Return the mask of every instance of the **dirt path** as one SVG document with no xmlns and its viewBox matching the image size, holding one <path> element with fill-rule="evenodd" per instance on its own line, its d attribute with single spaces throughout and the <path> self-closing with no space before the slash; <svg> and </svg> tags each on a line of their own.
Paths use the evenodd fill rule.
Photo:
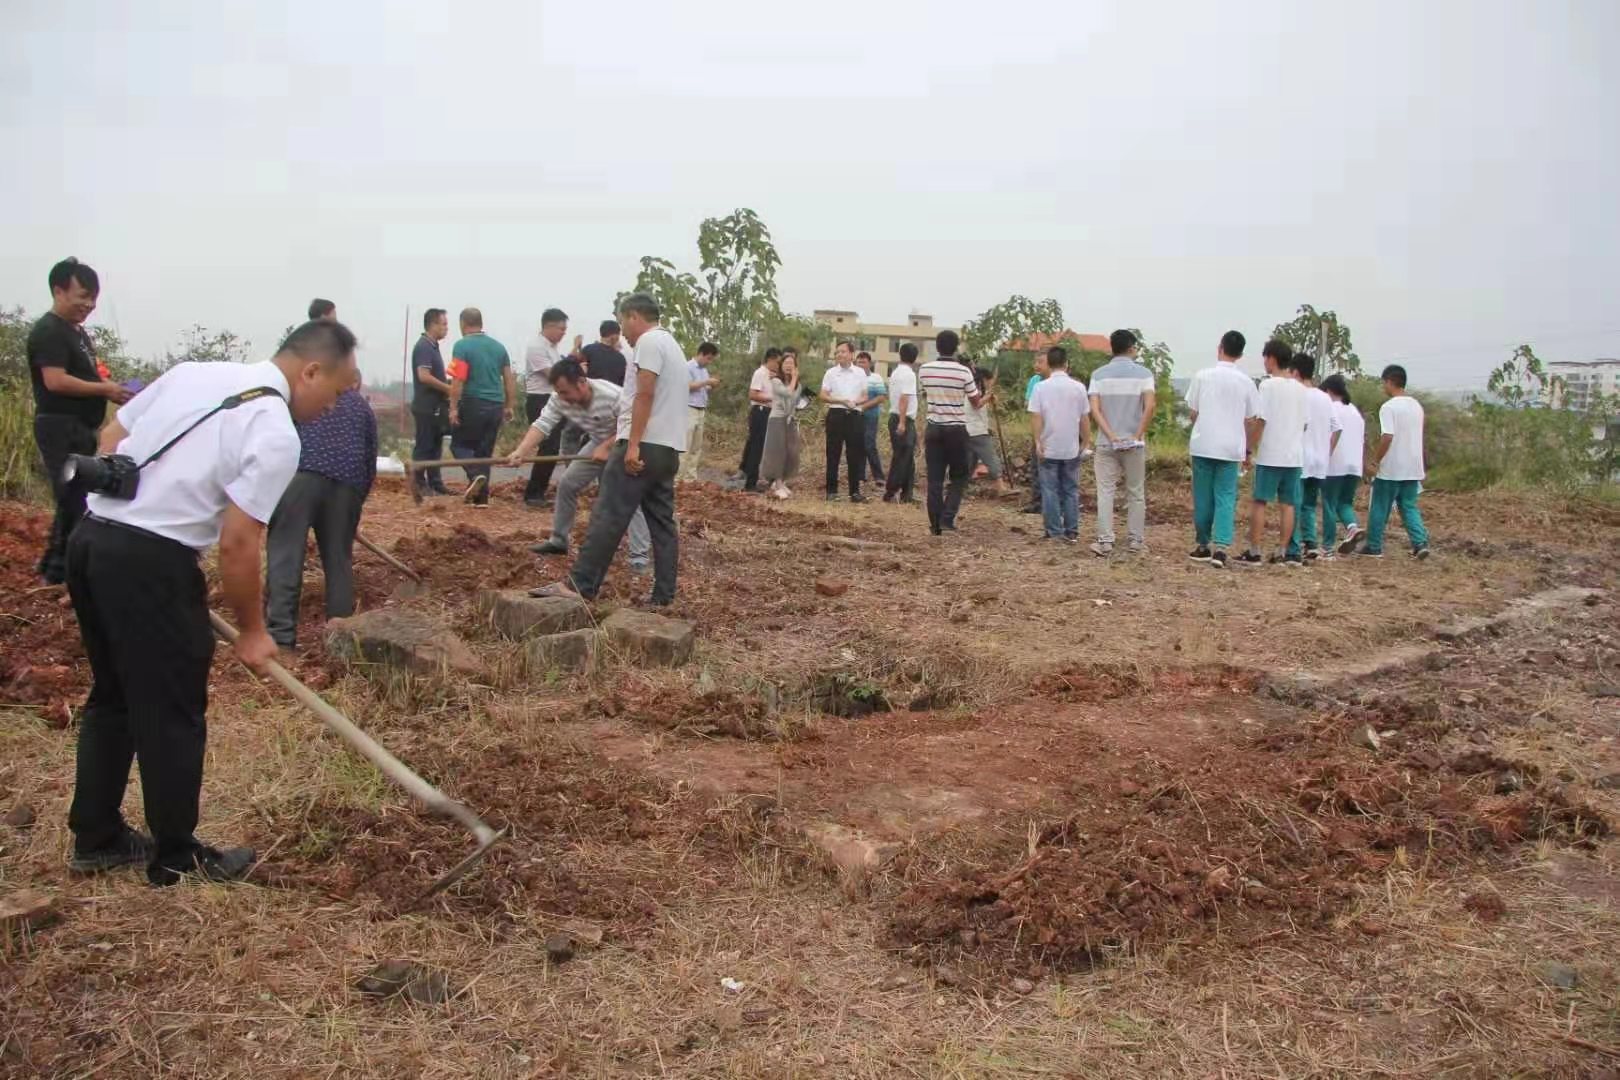
<svg viewBox="0 0 1620 1080">
<path fill-rule="evenodd" d="M 485 512 L 441 499 L 420 510 L 389 487 L 369 506 L 364 531 L 426 576 L 427 595 L 397 600 L 390 570 L 359 554 L 362 605 L 403 604 L 459 628 L 496 675 L 477 683 L 370 679 L 327 660 L 319 646 L 318 570 L 307 580 L 300 672 L 422 773 L 513 831 L 513 841 L 429 913 L 399 915 L 395 906 L 466 851 L 463 836 L 420 815 L 288 703 L 219 659 L 203 817 L 207 837 L 248 838 L 268 854 L 251 888 L 148 891 L 133 877 L 71 882 L 62 872 L 72 733 L 53 730 L 84 689 L 69 612 L 25 588 L 26 565 L 10 560 L 1 622 L 0 809 L 27 802 L 39 823 L 0 831 L 0 891 L 40 887 L 58 896 L 62 915 L 0 959 L 0 1075 L 821 1076 L 1597 1075 L 1620 1062 L 1620 850 L 1620 640 L 1615 521 L 1550 502 L 1433 497 L 1437 559 L 1222 574 L 1181 559 L 1186 515 L 1156 490 L 1150 558 L 1104 560 L 1039 544 L 1011 506 L 971 501 L 960 537 L 931 541 L 915 508 L 765 501 L 706 487 L 683 488 L 680 614 L 699 626 L 698 657 L 677 671 L 641 670 L 612 658 L 590 678 L 523 678 L 501 662 L 513 649 L 471 615 L 478 590 L 544 581 L 564 567 L 524 550 L 549 522 L 502 492 Z M 353 984 L 374 963 L 402 957 L 447 973 L 454 998 L 438 1007 L 361 998 Z M 5 537 L 20 553 L 38 539 L 38 512 L 5 506 Z M 645 584 L 615 569 L 602 608 L 634 600 Z M 578 956 L 548 959 L 547 935 L 574 934 Z M 850 587 L 828 597 L 814 583 L 831 575 Z"/>
</svg>

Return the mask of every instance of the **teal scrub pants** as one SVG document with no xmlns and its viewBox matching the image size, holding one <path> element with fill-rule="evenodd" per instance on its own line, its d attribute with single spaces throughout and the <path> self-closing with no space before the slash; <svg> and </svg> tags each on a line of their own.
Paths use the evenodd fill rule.
<svg viewBox="0 0 1620 1080">
<path fill-rule="evenodd" d="M 1230 547 L 1233 540 L 1239 477 L 1239 462 L 1194 456 L 1191 460 L 1192 468 L 1195 533 L 1198 546 Z"/>
<path fill-rule="evenodd" d="M 1373 481 L 1365 552 L 1371 554 L 1382 553 L 1384 536 L 1392 506 L 1397 510 L 1414 551 L 1429 545 L 1429 537 L 1418 506 L 1418 496 L 1421 490 L 1421 481 L 1413 480 L 1396 481 L 1378 478 Z"/>
<path fill-rule="evenodd" d="M 1331 552 L 1337 544 L 1339 527 L 1349 528 L 1356 525 L 1354 505 L 1360 477 L 1353 475 L 1329 476 L 1323 483 L 1324 515 L 1322 529 L 1324 548 Z"/>
</svg>

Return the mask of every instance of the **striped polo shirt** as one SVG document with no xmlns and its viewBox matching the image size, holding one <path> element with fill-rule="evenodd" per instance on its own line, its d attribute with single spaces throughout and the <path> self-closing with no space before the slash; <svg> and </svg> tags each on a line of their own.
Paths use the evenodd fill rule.
<svg viewBox="0 0 1620 1080">
<path fill-rule="evenodd" d="M 1133 438 L 1141 424 L 1146 407 L 1145 395 L 1155 393 L 1155 379 L 1153 373 L 1138 361 L 1128 356 L 1117 356 L 1093 373 L 1090 382 L 1090 397 L 1098 402 L 1102 412 L 1114 434 L 1121 440 Z"/>
<path fill-rule="evenodd" d="M 966 427 L 967 400 L 977 389 L 972 371 L 954 358 L 941 357 L 923 364 L 918 370 L 918 379 L 921 385 L 921 392 L 927 402 L 927 418 L 930 423 Z"/>
<path fill-rule="evenodd" d="M 583 408 L 565 401 L 558 393 L 552 393 L 541 412 L 532 425 L 543 436 L 547 436 L 565 419 L 585 431 L 593 445 L 604 440 L 612 442 L 617 438 L 618 410 L 622 387 L 603 379 L 588 379 L 593 393 L 589 405 Z"/>
</svg>

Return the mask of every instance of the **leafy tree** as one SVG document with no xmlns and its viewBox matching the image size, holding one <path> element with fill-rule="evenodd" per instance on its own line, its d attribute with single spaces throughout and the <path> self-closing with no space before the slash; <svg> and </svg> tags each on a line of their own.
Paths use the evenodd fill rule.
<svg viewBox="0 0 1620 1080">
<path fill-rule="evenodd" d="M 690 354 L 704 339 L 720 345 L 724 357 L 751 352 L 757 337 L 770 322 L 781 317 L 775 276 L 782 262 L 765 224 L 752 209 L 740 208 L 725 217 L 707 219 L 701 223 L 698 236 L 699 266 L 697 273 L 679 271 L 670 260 L 652 256 L 642 257 L 634 291 L 649 293 L 661 304 L 664 324 Z"/>
<path fill-rule="evenodd" d="M 1140 344 L 1138 360 L 1154 374 L 1155 380 L 1156 410 L 1149 433 L 1158 433 L 1176 428 L 1178 419 L 1185 411 L 1184 403 L 1174 391 L 1171 378 L 1174 367 L 1174 360 L 1168 345 L 1162 341 L 1150 343 L 1148 337 L 1139 329 L 1132 328 L 1131 332 Z"/>
<path fill-rule="evenodd" d="M 1556 400 L 1562 395 L 1564 384 L 1562 377 L 1548 374 L 1543 363 L 1528 344 L 1521 344 L 1507 361 L 1493 371 L 1488 379 L 1488 390 L 1498 401 L 1512 408 L 1521 408 L 1528 405 Z"/>
<path fill-rule="evenodd" d="M 180 352 L 166 351 L 163 367 L 167 368 L 183 362 L 246 362 L 251 348 L 251 342 L 228 330 L 212 332 L 200 324 L 195 324 L 182 335 Z"/>
<path fill-rule="evenodd" d="M 1052 298 L 1036 301 L 1024 296 L 1015 294 L 1005 301 L 993 306 L 963 325 L 961 334 L 965 352 L 976 358 L 994 357 L 1012 341 L 1038 333 L 1056 335 L 1064 330 L 1064 316 L 1060 303 Z"/>
<path fill-rule="evenodd" d="M 1319 377 L 1337 371 L 1353 374 L 1360 372 L 1361 360 L 1354 350 L 1349 327 L 1341 323 L 1335 311 L 1319 311 L 1309 304 L 1300 305 L 1297 316 L 1290 322 L 1277 324 L 1271 335 L 1285 342 L 1297 351 L 1305 351 L 1316 358 Z M 1324 327 L 1326 334 L 1326 348 L 1322 347 Z"/>
</svg>

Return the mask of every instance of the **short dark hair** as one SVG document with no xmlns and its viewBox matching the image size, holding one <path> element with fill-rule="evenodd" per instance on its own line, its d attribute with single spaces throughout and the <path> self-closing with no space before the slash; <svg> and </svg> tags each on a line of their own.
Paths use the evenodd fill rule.
<svg viewBox="0 0 1620 1080">
<path fill-rule="evenodd" d="M 988 382 L 994 379 L 994 373 L 990 370 L 981 366 L 975 366 L 973 369 L 975 381 L 981 391 L 987 386 Z"/>
<path fill-rule="evenodd" d="M 323 318 L 335 312 L 336 306 L 334 302 L 323 298 L 316 298 L 310 302 L 308 309 L 308 319 L 312 321 Z"/>
<path fill-rule="evenodd" d="M 429 329 L 438 319 L 447 315 L 445 309 L 435 307 L 431 307 L 424 312 L 423 319 L 423 326 L 424 330 Z"/>
<path fill-rule="evenodd" d="M 799 353 L 798 348 L 793 346 L 783 347 L 782 353 L 783 357 L 791 355 L 797 357 Z"/>
<path fill-rule="evenodd" d="M 719 348 L 715 343 L 706 341 L 701 343 L 697 351 L 699 355 L 714 356 L 718 356 L 719 352 Z"/>
<path fill-rule="evenodd" d="M 1381 374 L 1381 379 L 1392 383 L 1398 388 L 1404 389 L 1407 384 L 1407 373 L 1404 366 L 1392 364 L 1385 367 Z"/>
<path fill-rule="evenodd" d="M 1293 356 L 1293 348 L 1287 343 L 1275 337 L 1266 342 L 1262 351 L 1262 356 L 1275 359 L 1280 367 L 1290 367 Z"/>
<path fill-rule="evenodd" d="M 587 378 L 587 374 L 583 365 L 573 356 L 563 358 L 551 366 L 548 376 L 549 380 L 554 384 L 559 381 L 565 381 L 576 382 Z"/>
<path fill-rule="evenodd" d="M 1316 366 L 1315 358 L 1309 354 L 1297 351 L 1292 358 L 1291 366 L 1301 379 L 1309 380 L 1314 377 Z"/>
<path fill-rule="evenodd" d="M 837 341 L 835 348 L 835 352 L 837 348 L 849 348 L 852 352 L 854 349 L 854 345 L 852 341 L 845 339 Z"/>
<path fill-rule="evenodd" d="M 542 313 L 541 324 L 546 325 L 556 323 L 566 323 L 568 320 L 567 314 L 560 309 L 552 307 L 547 309 Z"/>
<path fill-rule="evenodd" d="M 1343 403 L 1350 404 L 1351 400 L 1346 382 L 1342 374 L 1335 373 L 1324 379 L 1320 385 L 1322 390 Z"/>
<path fill-rule="evenodd" d="M 483 324 L 483 317 L 480 309 L 473 307 L 466 307 L 460 312 L 459 323 L 464 326 L 482 328 Z"/>
<path fill-rule="evenodd" d="M 916 345 L 908 342 L 901 345 L 899 349 L 899 356 L 900 362 L 908 364 L 914 364 L 918 355 L 918 349 Z"/>
<path fill-rule="evenodd" d="M 764 354 L 763 359 L 767 361 L 773 358 L 779 358 L 784 354 L 782 349 L 775 347 L 769 347 Z"/>
<path fill-rule="evenodd" d="M 637 314 L 652 322 L 658 322 L 661 317 L 661 311 L 657 302 L 648 293 L 635 293 L 625 297 L 619 303 L 619 314 Z"/>
<path fill-rule="evenodd" d="M 1059 368 L 1066 367 L 1067 361 L 1067 350 L 1060 346 L 1053 346 L 1046 352 L 1046 358 L 1049 366 Z"/>
<path fill-rule="evenodd" d="M 616 320 L 608 319 L 601 322 L 599 329 L 599 337 L 605 337 L 610 335 L 622 333 L 622 327 Z"/>
<path fill-rule="evenodd" d="M 277 351 L 277 356 L 290 353 L 302 359 L 316 361 L 328 369 L 337 368 L 353 356 L 358 341 L 353 332 L 340 322 L 318 319 L 312 319 L 293 330 L 281 344 Z"/>
<path fill-rule="evenodd" d="M 960 338 L 956 332 L 949 330 L 942 330 L 935 338 L 937 352 L 942 356 L 954 356 L 960 345 Z"/>
<path fill-rule="evenodd" d="M 1117 329 L 1110 336 L 1110 346 L 1114 355 L 1123 355 L 1137 344 L 1137 337 L 1130 330 Z"/>
<path fill-rule="evenodd" d="M 65 290 L 75 281 L 93 295 L 99 295 L 99 277 L 92 268 L 73 257 L 69 257 L 60 261 L 51 268 L 48 277 L 49 285 L 53 292 L 57 290 Z"/>
<path fill-rule="evenodd" d="M 1238 359 L 1243 356 L 1246 346 L 1246 338 L 1240 331 L 1231 330 L 1222 335 L 1220 342 L 1220 349 L 1223 354 L 1233 359 Z"/>
<path fill-rule="evenodd" d="M 867 351 L 864 350 L 857 352 L 856 357 L 857 360 L 864 358 L 870 363 L 872 360 L 872 355 Z"/>
</svg>

